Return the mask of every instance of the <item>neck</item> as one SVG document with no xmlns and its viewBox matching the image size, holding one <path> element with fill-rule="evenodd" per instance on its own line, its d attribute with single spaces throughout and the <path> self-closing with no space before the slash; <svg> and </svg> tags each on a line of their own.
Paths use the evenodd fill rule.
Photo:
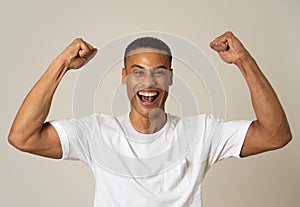
<svg viewBox="0 0 300 207">
<path fill-rule="evenodd" d="M 167 117 L 165 112 L 161 109 L 154 109 L 156 110 L 152 110 L 148 116 L 145 116 L 140 114 L 134 110 L 131 110 L 130 115 L 130 120 L 132 125 L 135 129 L 136 130 L 142 133 L 149 134 L 154 133 L 160 130 L 165 124 L 167 120 Z"/>
</svg>

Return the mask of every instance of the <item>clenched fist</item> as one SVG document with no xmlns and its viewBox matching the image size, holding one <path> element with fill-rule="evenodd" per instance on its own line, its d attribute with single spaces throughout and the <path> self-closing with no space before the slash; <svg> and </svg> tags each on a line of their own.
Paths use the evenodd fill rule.
<svg viewBox="0 0 300 207">
<path fill-rule="evenodd" d="M 62 59 L 67 69 L 77 69 L 83 66 L 84 65 L 96 55 L 97 51 L 98 50 L 91 45 L 80 38 L 77 38 L 57 57 L 60 59 Z"/>
<path fill-rule="evenodd" d="M 245 57 L 250 56 L 249 52 L 247 51 L 240 41 L 236 38 L 232 32 L 227 32 L 222 35 L 218 37 L 210 43 L 210 47 L 217 52 L 223 60 L 227 63 L 234 64 L 238 65 Z"/>
</svg>

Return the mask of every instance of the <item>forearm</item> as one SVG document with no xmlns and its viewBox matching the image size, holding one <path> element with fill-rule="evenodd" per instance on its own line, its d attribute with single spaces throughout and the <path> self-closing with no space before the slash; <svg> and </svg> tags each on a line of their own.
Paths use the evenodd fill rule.
<svg viewBox="0 0 300 207">
<path fill-rule="evenodd" d="M 13 139 L 24 139 L 19 141 L 26 142 L 28 138 L 38 133 L 41 129 L 48 115 L 50 108 L 53 96 L 58 85 L 66 72 L 66 68 L 63 60 L 59 59 L 55 59 L 46 71 L 34 86 L 28 94 L 22 104 L 16 116 L 11 129 L 10 135 L 14 133 Z"/>
<path fill-rule="evenodd" d="M 226 32 L 210 43 L 211 48 L 217 52 L 226 63 L 235 64 L 239 68 L 247 82 L 251 96 L 253 108 L 255 112 L 257 120 L 253 121 L 248 129 L 241 152 L 241 156 L 247 156 L 256 154 L 271 150 L 277 149 L 282 147 L 290 141 L 292 136 L 290 130 L 288 122 L 283 109 L 275 92 L 272 87 L 259 68 L 256 62 L 238 39 L 234 36 L 232 32 Z"/>
<path fill-rule="evenodd" d="M 257 119 L 254 123 L 256 128 L 267 137 L 274 143 L 284 144 L 289 141 L 287 137 L 291 137 L 288 122 L 283 109 L 277 96 L 275 92 L 270 84 L 259 68 L 256 62 L 250 55 L 246 55 L 242 60 L 236 63 L 236 64 L 242 73 L 246 81 L 250 91 L 252 102 L 253 108 L 255 112 Z"/>
</svg>

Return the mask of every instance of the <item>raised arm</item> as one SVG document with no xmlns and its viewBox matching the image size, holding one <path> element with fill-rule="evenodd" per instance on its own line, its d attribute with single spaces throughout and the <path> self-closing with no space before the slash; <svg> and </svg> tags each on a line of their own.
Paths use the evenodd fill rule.
<svg viewBox="0 0 300 207">
<path fill-rule="evenodd" d="M 51 158 L 62 158 L 62 149 L 58 135 L 53 127 L 48 123 L 44 123 L 48 115 L 50 108 L 53 96 L 58 85 L 67 71 L 71 69 L 78 69 L 88 62 L 89 60 L 93 58 L 97 51 L 97 49 L 93 48 L 91 45 L 79 38 L 71 43 L 50 65 L 46 71 L 33 87 L 28 94 L 19 109 L 11 128 L 8 139 L 11 144 L 19 150 Z"/>
<path fill-rule="evenodd" d="M 240 41 L 230 32 L 227 32 L 222 35 L 210 43 L 211 48 L 217 52 L 226 63 L 235 64 L 242 73 L 246 81 L 250 91 L 253 106 L 257 120 L 253 121 L 248 130 L 241 152 L 241 156 L 248 156 L 283 147 L 291 140 L 292 136 L 286 116 L 277 96 L 271 85 L 261 71 L 253 57 L 250 54 L 244 47 Z"/>
</svg>

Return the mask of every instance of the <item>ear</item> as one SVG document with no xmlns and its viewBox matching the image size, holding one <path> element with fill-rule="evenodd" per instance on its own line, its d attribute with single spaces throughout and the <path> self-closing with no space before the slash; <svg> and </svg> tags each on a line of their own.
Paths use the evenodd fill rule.
<svg viewBox="0 0 300 207">
<path fill-rule="evenodd" d="M 126 68 L 122 68 L 122 84 L 126 84 L 126 80 L 127 72 Z"/>
<path fill-rule="evenodd" d="M 173 83 L 173 71 L 172 67 L 169 71 L 169 85 L 171 86 Z"/>
</svg>

